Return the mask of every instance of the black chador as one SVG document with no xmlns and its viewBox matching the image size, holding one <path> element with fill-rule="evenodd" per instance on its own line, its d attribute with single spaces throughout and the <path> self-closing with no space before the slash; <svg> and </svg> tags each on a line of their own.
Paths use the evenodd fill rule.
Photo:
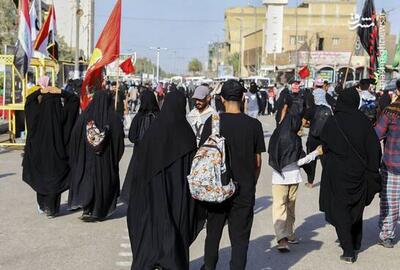
<svg viewBox="0 0 400 270">
<path fill-rule="evenodd" d="M 129 140 L 133 143 L 135 148 L 131 159 L 121 193 L 121 200 L 125 203 L 129 203 L 129 195 L 131 183 L 133 177 L 134 167 L 134 159 L 137 158 L 135 149 L 137 148 L 145 133 L 145 132 L 150 126 L 158 115 L 159 111 L 158 103 L 154 93 L 150 91 L 146 90 L 141 93 L 140 98 L 140 107 L 138 112 L 132 121 L 129 132 Z"/>
<path fill-rule="evenodd" d="M 79 117 L 71 135 L 70 159 L 71 171 L 71 184 L 69 196 L 69 208 L 74 209 L 83 208 L 83 214 L 82 219 L 86 221 L 102 220 L 112 214 L 116 207 L 118 197 L 120 192 L 119 169 L 119 162 L 122 157 L 124 150 L 124 138 L 123 125 L 113 108 L 110 93 L 101 90 L 95 92 L 93 100 L 84 112 Z"/>
<path fill-rule="evenodd" d="M 325 212 L 326 220 L 335 227 L 342 248 L 344 252 L 343 256 L 354 259 L 355 252 L 361 248 L 362 232 L 363 212 L 366 205 L 368 205 L 368 194 L 371 189 L 366 177 L 366 171 L 374 173 L 378 172 L 380 163 L 381 151 L 379 142 L 376 134 L 370 122 L 363 113 L 358 110 L 360 102 L 360 96 L 354 88 L 345 90 L 339 95 L 336 107 L 335 115 L 330 118 L 325 125 L 320 137 L 324 147 L 324 166 L 322 174 L 320 197 L 320 210 Z"/>
<path fill-rule="evenodd" d="M 159 266 L 163 269 L 189 270 L 189 247 L 203 226 L 202 217 L 197 204 L 192 198 L 188 187 L 187 176 L 190 172 L 191 160 L 192 155 L 196 149 L 196 140 L 191 128 L 186 119 L 186 100 L 184 94 L 178 91 L 167 94 L 163 107 L 158 117 L 146 132 L 136 151 L 137 157 L 135 161 L 128 212 L 128 225 L 133 255 L 133 263 L 131 269 L 136 270 L 152 269 Z"/>
<path fill-rule="evenodd" d="M 40 211 L 44 211 L 49 216 L 55 216 L 59 211 L 61 193 L 67 190 L 69 186 L 68 176 L 69 170 L 67 148 L 69 141 L 71 130 L 78 114 L 79 106 L 79 98 L 73 94 L 64 91 L 59 94 L 49 93 L 43 94 L 38 90 L 27 97 L 25 107 L 28 136 L 27 137 L 23 162 L 23 180 L 33 188 L 37 193 L 37 200 Z"/>
</svg>

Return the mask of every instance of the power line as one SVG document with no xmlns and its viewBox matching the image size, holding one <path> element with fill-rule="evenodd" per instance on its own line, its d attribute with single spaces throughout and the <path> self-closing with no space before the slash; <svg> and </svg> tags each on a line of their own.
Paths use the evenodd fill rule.
<svg viewBox="0 0 400 270">
<path fill-rule="evenodd" d="M 176 19 L 164 18 L 136 17 L 126 16 L 122 16 L 122 19 L 138 21 L 160 22 L 165 22 L 184 23 L 222 23 L 225 21 L 223 20 L 217 20 L 209 19 L 211 20 L 197 19 Z M 103 17 L 107 17 L 109 16 L 103 15 L 98 15 L 96 16 Z"/>
</svg>

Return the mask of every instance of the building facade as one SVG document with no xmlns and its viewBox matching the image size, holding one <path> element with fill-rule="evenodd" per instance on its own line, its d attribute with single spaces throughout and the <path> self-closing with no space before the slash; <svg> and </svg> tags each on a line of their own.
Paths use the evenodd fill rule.
<svg viewBox="0 0 400 270">
<path fill-rule="evenodd" d="M 225 38 L 226 44 L 225 57 L 239 51 L 241 65 L 240 76 L 261 75 L 276 71 L 281 74 L 288 74 L 293 77 L 297 70 L 304 65 L 309 65 L 316 77 L 319 73 L 333 81 L 340 80 L 343 76 L 343 68 L 347 68 L 353 48 L 357 47 L 350 63 L 350 79 L 358 79 L 364 76 L 368 61 L 368 57 L 362 47 L 358 44 L 357 33 L 349 29 L 349 23 L 352 14 L 357 13 L 357 0 L 304 0 L 296 7 L 287 7 L 287 0 L 264 0 L 264 7 L 258 7 L 230 8 L 225 13 Z M 396 36 L 391 35 L 389 22 L 386 26 L 386 41 L 389 59 L 393 59 L 396 43 Z M 281 37 L 275 48 L 271 51 L 271 44 L 267 43 L 277 36 Z M 279 10 L 282 14 L 281 22 L 279 18 Z M 278 21 L 273 25 L 270 20 Z M 271 25 L 278 29 L 270 29 Z M 289 78 L 282 78 L 283 82 Z M 278 14 L 274 13 L 278 9 Z"/>
<path fill-rule="evenodd" d="M 82 57 L 86 59 L 91 55 L 93 49 L 94 35 L 94 0 L 45 0 L 46 4 L 51 4 L 54 2 L 56 12 L 58 36 L 62 37 L 69 47 L 74 48 L 76 47 L 76 28 L 77 4 L 78 2 L 81 10 L 79 33 L 79 48 L 83 53 Z"/>
</svg>

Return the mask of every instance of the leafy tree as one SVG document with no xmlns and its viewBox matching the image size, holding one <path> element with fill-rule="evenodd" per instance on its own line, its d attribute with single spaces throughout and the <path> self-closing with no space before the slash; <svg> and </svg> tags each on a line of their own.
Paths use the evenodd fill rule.
<svg viewBox="0 0 400 270">
<path fill-rule="evenodd" d="M 62 61 L 66 61 L 73 62 L 75 58 L 75 49 L 70 47 L 65 41 L 63 37 L 58 37 L 59 53 L 59 59 Z M 82 51 L 81 54 L 82 56 Z"/>
<path fill-rule="evenodd" d="M 189 62 L 188 67 L 189 72 L 191 72 L 195 74 L 196 73 L 197 73 L 201 72 L 203 67 L 202 68 L 202 63 L 196 58 L 194 58 Z"/>
<path fill-rule="evenodd" d="M 240 75 L 239 74 L 240 57 L 239 53 L 233 53 L 235 54 L 231 54 L 228 58 L 227 61 L 229 65 L 233 66 L 234 74 L 236 76 Z"/>
<path fill-rule="evenodd" d="M 16 41 L 17 37 L 17 12 L 16 7 L 13 1 L 7 0 L 0 0 L 0 17 L 2 21 L 0 24 L 0 48 L 2 51 L 5 45 L 14 45 Z"/>
</svg>

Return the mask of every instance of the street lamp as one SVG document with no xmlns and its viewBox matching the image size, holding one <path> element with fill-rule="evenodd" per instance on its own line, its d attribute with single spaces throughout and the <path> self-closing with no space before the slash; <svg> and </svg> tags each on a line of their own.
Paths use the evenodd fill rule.
<svg viewBox="0 0 400 270">
<path fill-rule="evenodd" d="M 160 64 L 160 51 L 163 50 L 167 50 L 167 48 L 157 47 L 150 47 L 151 50 L 156 50 L 157 54 L 157 71 L 156 71 L 157 73 L 156 77 L 157 79 L 156 78 L 157 83 L 159 82 Z"/>
</svg>

